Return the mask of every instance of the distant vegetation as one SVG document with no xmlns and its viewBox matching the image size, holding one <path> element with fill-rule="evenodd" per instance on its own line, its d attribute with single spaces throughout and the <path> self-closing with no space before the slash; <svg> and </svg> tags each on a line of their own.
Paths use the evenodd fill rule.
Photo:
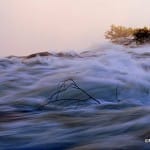
<svg viewBox="0 0 150 150">
<path fill-rule="evenodd" d="M 146 27 L 142 28 L 129 28 L 122 26 L 118 26 L 112 25 L 110 29 L 110 30 L 105 33 L 105 38 L 110 40 L 115 43 L 121 44 L 128 45 L 134 42 L 137 44 L 139 44 L 150 43 L 150 28 Z"/>
</svg>

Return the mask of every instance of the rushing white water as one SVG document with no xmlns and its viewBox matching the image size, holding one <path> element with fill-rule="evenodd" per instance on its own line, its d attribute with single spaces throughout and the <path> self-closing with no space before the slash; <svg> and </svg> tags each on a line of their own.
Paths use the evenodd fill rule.
<svg viewBox="0 0 150 150">
<path fill-rule="evenodd" d="M 0 59 L 0 112 L 1 116 L 0 123 L 0 147 L 3 149 L 63 149 L 105 149 L 129 149 L 136 148 L 149 149 L 150 145 L 144 142 L 146 138 L 150 138 L 150 105 L 150 49 L 149 45 L 136 48 L 130 48 L 109 44 L 93 50 L 79 53 L 74 52 L 58 53 L 53 53 L 49 56 L 39 56 L 28 59 L 19 57 L 3 58 Z M 71 86 L 59 93 L 58 85 L 60 85 L 67 79 L 65 86 L 71 85 L 73 81 L 77 84 L 78 88 Z M 55 98 L 50 96 L 57 91 L 58 93 Z M 87 92 L 86 93 L 80 90 L 81 89 Z M 43 109 L 36 109 L 40 107 Z M 90 98 L 87 93 L 91 96 Z"/>
</svg>

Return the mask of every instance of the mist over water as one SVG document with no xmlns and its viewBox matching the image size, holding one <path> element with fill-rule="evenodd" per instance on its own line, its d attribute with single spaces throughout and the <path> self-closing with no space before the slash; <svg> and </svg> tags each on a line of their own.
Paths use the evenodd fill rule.
<svg viewBox="0 0 150 150">
<path fill-rule="evenodd" d="M 0 3 L 0 98 L 0 150 L 85 150 L 129 150 L 135 149 L 146 150 L 150 150 L 150 144 L 145 142 L 145 139 L 150 139 L 150 58 L 150 45 L 139 46 L 132 48 L 112 44 L 104 40 L 104 34 L 112 24 L 134 27 L 141 27 L 149 25 L 149 19 L 147 16 L 150 12 L 149 8 L 150 4 L 150 0 L 65 0 L 1 0 Z M 17 57 L 40 52 L 49 51 L 47 56 L 31 55 L 34 57 Z"/>
<path fill-rule="evenodd" d="M 149 63 L 150 59 L 150 51 L 149 46 L 144 46 L 137 48 L 128 48 L 111 44 L 107 44 L 97 48 L 79 53 L 75 52 L 53 53 L 49 56 L 42 57 L 38 56 L 30 59 L 14 57 L 0 59 L 0 98 L 0 112 L 1 116 L 0 123 L 0 147 L 4 150 L 14 149 L 18 150 L 25 149 L 43 149 L 58 150 L 69 149 L 73 150 L 80 149 L 122 149 L 150 149 L 150 145 L 145 143 L 145 139 L 149 139 L 150 127 L 150 75 L 150 67 Z M 74 88 L 73 84 L 72 80 L 82 89 L 88 93 L 91 97 L 78 88 Z M 50 97 L 56 92 L 59 92 L 54 97 Z M 59 84 L 62 88 L 57 88 Z M 64 84 L 65 80 L 69 80 Z"/>
<path fill-rule="evenodd" d="M 77 51 L 82 50 L 82 51 L 90 47 L 96 46 L 100 44 L 104 39 L 104 34 L 108 29 L 111 24 L 135 27 L 141 27 L 149 25 L 149 19 L 147 16 L 150 12 L 149 5 L 150 7 L 150 1 L 146 0 L 80 0 L 17 0 L 0 0 L 0 22 L 1 20 L 0 29 L 0 56 L 17 55 L 25 55 L 30 54 L 35 52 L 52 50 L 53 51 L 66 51 L 73 50 Z"/>
</svg>

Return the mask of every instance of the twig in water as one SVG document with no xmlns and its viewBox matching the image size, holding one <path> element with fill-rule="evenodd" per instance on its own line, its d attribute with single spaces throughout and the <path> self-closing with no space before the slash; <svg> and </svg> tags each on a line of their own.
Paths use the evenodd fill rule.
<svg viewBox="0 0 150 150">
<path fill-rule="evenodd" d="M 68 79 L 73 82 L 73 86 L 75 86 L 72 88 L 78 89 L 83 93 L 89 97 L 91 99 L 95 101 L 99 104 L 101 103 L 95 98 L 89 94 L 83 89 L 78 86 L 76 82 L 72 79 Z"/>
<path fill-rule="evenodd" d="M 119 99 L 118 88 L 116 87 L 115 89 L 115 93 L 116 99 L 119 103 L 121 100 Z"/>
<path fill-rule="evenodd" d="M 63 100 L 64 101 L 68 100 L 72 100 L 76 101 L 75 100 L 78 102 L 79 101 L 84 101 L 80 99 L 74 99 L 70 98 L 64 99 L 59 99 L 60 94 L 64 92 L 70 88 L 73 88 L 79 90 L 83 93 L 88 96 L 88 99 L 85 100 L 91 99 L 95 101 L 96 103 L 101 104 L 100 101 L 95 98 L 85 91 L 85 90 L 78 86 L 78 84 L 72 79 L 68 79 L 62 82 L 62 83 L 58 85 L 57 91 L 52 94 L 48 99 L 46 103 L 40 107 L 39 108 L 39 109 L 43 109 L 42 108 L 50 103 L 59 101 Z M 67 84 L 70 80 L 71 82 L 68 86 Z"/>
</svg>

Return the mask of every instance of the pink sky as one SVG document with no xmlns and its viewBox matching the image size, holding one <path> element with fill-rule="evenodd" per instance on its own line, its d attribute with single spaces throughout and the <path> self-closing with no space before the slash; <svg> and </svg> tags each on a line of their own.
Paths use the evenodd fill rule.
<svg viewBox="0 0 150 150">
<path fill-rule="evenodd" d="M 149 17 L 150 11 L 149 7 L 150 5 L 150 0 L 0 0 L 0 56 L 15 55 L 24 55 L 29 54 L 35 52 L 51 50 L 70 50 L 74 49 L 76 50 L 85 49 L 100 43 L 103 39 L 104 32 L 106 31 L 111 24 L 118 24 L 128 26 L 139 26 L 150 25 L 150 21 Z"/>
</svg>

